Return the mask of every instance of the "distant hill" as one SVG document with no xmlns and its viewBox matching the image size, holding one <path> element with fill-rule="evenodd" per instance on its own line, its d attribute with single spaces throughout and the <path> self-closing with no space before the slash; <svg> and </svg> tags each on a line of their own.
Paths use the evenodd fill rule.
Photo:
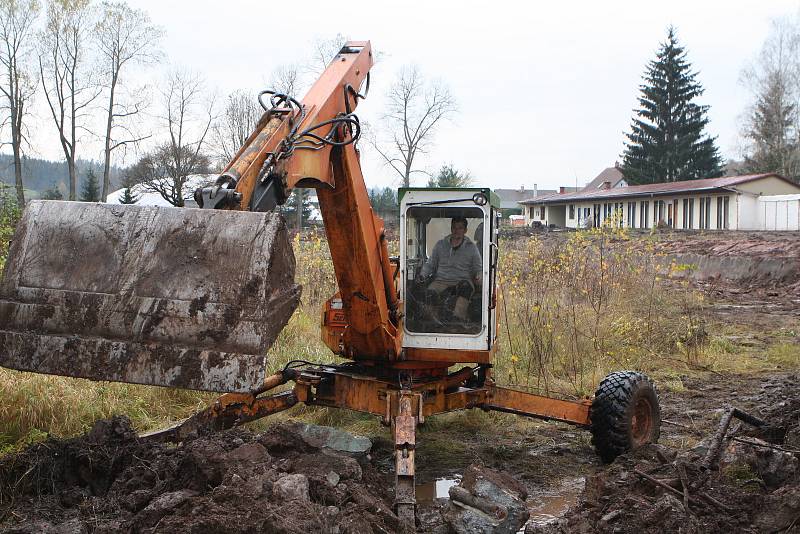
<svg viewBox="0 0 800 534">
<path fill-rule="evenodd" d="M 60 161 L 56 162 L 37 158 L 29 158 L 25 157 L 23 163 L 23 183 L 26 190 L 33 190 L 39 192 L 45 191 L 55 186 L 59 188 L 66 199 L 68 191 L 68 171 L 66 162 Z M 102 181 L 102 163 L 88 160 L 78 160 L 76 164 L 78 172 L 78 182 L 77 189 L 79 196 L 87 170 L 93 168 L 98 179 Z M 13 186 L 15 182 L 14 177 L 13 157 L 8 154 L 0 154 L 0 182 Z M 119 188 L 123 169 L 116 167 L 111 168 L 111 190 Z"/>
</svg>

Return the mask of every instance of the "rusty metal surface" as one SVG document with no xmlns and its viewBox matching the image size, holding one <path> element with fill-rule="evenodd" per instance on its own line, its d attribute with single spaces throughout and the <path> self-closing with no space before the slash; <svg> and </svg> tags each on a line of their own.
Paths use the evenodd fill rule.
<svg viewBox="0 0 800 534">
<path fill-rule="evenodd" d="M 414 525 L 416 501 L 415 496 L 415 450 L 417 421 L 415 415 L 416 411 L 414 406 L 422 401 L 419 394 L 404 391 L 398 392 L 397 410 L 392 420 L 395 448 L 395 510 L 401 521 L 410 525 Z"/>
<path fill-rule="evenodd" d="M 487 387 L 489 397 L 482 407 L 486 409 L 514 413 L 520 415 L 545 419 L 551 419 L 584 426 L 590 425 L 589 412 L 592 403 L 588 400 L 579 402 L 562 400 L 495 386 Z"/>
<path fill-rule="evenodd" d="M 265 397 L 257 398 L 248 394 L 227 394 L 222 396 L 212 405 L 173 427 L 140 436 L 143 438 L 175 443 L 183 441 L 191 436 L 207 432 L 225 430 L 244 423 L 256 420 L 287 409 L 297 404 L 298 400 L 292 390 Z"/>
<path fill-rule="evenodd" d="M 250 391 L 264 384 L 266 353 L 299 303 L 300 288 L 294 282 L 295 261 L 281 216 L 274 214 L 32 200 L 26 209 L 17 230 L 0 287 L 0 365 L 14 369 L 86 378 L 219 391 Z"/>
</svg>

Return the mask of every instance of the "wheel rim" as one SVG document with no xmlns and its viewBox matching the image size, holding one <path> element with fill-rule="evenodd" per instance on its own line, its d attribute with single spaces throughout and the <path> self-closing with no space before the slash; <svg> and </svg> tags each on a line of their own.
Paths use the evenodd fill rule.
<svg viewBox="0 0 800 534">
<path fill-rule="evenodd" d="M 649 400 L 645 397 L 640 397 L 636 402 L 634 407 L 633 416 L 631 422 L 631 435 L 634 446 L 638 446 L 650 441 L 651 432 L 654 424 L 652 406 Z"/>
</svg>

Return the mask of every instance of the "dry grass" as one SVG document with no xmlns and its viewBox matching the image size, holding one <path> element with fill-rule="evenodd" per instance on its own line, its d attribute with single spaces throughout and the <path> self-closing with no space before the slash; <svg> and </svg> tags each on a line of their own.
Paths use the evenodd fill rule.
<svg viewBox="0 0 800 534">
<path fill-rule="evenodd" d="M 501 264 L 502 300 L 500 306 L 500 344 L 495 370 L 499 382 L 576 396 L 591 394 L 600 378 L 613 369 L 636 368 L 655 374 L 669 390 L 681 390 L 681 373 L 706 365 L 719 367 L 737 354 L 721 340 L 706 342 L 701 297 L 686 286 L 662 284 L 658 257 L 645 243 L 632 241 L 624 231 L 605 229 L 573 234 L 561 247 L 550 246 L 534 238 L 505 244 Z M 139 431 L 154 430 L 186 417 L 214 400 L 215 394 L 37 375 L 0 369 L 0 449 L 18 447 L 47 435 L 68 436 L 84 432 L 96 419 L 126 413 Z M 294 248 L 297 261 L 297 279 L 304 287 L 301 305 L 268 354 L 270 371 L 277 370 L 293 359 L 327 362 L 335 359 L 319 339 L 320 306 L 336 291 L 334 274 L 324 233 L 295 238 Z M 270 420 L 290 418 L 347 428 L 370 436 L 386 432 L 374 417 L 341 410 L 298 406 Z M 434 431 L 440 423 L 448 428 L 506 428 L 519 418 L 473 412 L 431 418 L 425 428 Z M 771 347 L 765 357 L 769 366 L 800 360 L 797 345 Z M 11 234 L 0 232 L 0 258 L 4 253 L 3 237 Z M 254 423 L 257 429 L 269 423 L 263 421 Z"/>
<path fill-rule="evenodd" d="M 635 369 L 647 371 L 679 365 L 700 365 L 705 337 L 702 297 L 684 284 L 664 284 L 665 269 L 685 269 L 691 267 L 666 264 L 647 237 L 631 238 L 624 229 L 605 228 L 571 234 L 564 241 L 529 239 L 507 248 L 501 267 L 502 302 L 501 307 L 501 350 L 496 364 L 500 380 L 550 393 L 559 391 L 577 396 L 590 395 L 601 378 L 612 370 Z"/>
</svg>

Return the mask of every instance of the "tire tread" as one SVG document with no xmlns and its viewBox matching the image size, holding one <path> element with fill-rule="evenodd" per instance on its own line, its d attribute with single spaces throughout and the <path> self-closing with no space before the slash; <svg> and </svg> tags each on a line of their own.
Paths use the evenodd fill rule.
<svg viewBox="0 0 800 534">
<path fill-rule="evenodd" d="M 636 392 L 641 389 L 650 389 L 655 397 L 656 423 L 653 440 L 656 441 L 659 433 L 660 415 L 657 392 L 653 383 L 646 375 L 633 371 L 618 371 L 610 374 L 603 379 L 597 389 L 590 411 L 592 443 L 601 459 L 606 463 L 610 463 L 618 456 L 630 450 L 631 446 L 626 418 L 626 413 Z"/>
</svg>

